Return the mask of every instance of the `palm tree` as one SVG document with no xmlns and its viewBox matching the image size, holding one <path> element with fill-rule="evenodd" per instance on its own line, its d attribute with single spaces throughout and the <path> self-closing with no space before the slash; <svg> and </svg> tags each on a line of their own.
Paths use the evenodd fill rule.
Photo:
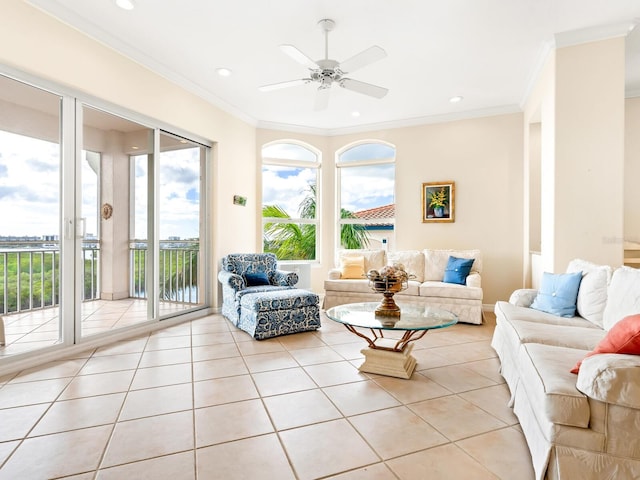
<svg viewBox="0 0 640 480">
<path fill-rule="evenodd" d="M 279 259 L 286 260 L 294 259 L 311 260 L 315 259 L 316 241 L 316 232 L 315 225 L 275 222 L 267 222 L 264 227 L 264 251 L 274 253 Z M 365 226 L 358 224 L 347 224 L 341 226 L 341 247 L 351 249 L 364 248 L 369 245 L 369 239 Z M 310 184 L 307 189 L 307 194 L 299 206 L 300 218 L 309 219 L 316 218 L 316 184 Z M 263 218 L 291 218 L 289 214 L 280 207 L 273 205 L 264 205 L 263 210 Z M 356 218 L 353 213 L 341 208 L 341 218 Z"/>
</svg>

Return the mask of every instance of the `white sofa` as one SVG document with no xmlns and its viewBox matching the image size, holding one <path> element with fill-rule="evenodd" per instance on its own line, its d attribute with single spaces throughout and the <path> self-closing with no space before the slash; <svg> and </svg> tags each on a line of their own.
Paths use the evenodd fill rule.
<svg viewBox="0 0 640 480">
<path fill-rule="evenodd" d="M 396 294 L 393 298 L 398 302 L 429 305 L 454 312 L 462 323 L 482 324 L 482 306 L 483 292 L 481 286 L 482 259 L 480 250 L 446 250 L 426 249 L 421 251 L 414 250 L 410 251 L 387 252 L 383 250 L 344 250 L 339 253 L 339 263 L 350 257 L 364 257 L 363 274 L 372 269 L 380 270 L 383 266 L 401 262 L 408 273 L 412 276 L 408 283 L 408 288 Z M 368 280 L 363 276 L 356 278 L 343 278 L 344 269 L 338 267 L 329 271 L 328 277 L 324 283 L 325 294 L 323 308 L 349 303 L 381 301 L 381 294 L 372 291 L 368 284 Z M 450 256 L 467 259 L 474 259 L 470 274 L 466 278 L 466 285 L 442 282 Z"/>
<path fill-rule="evenodd" d="M 564 480 L 640 479 L 640 356 L 615 353 L 603 353 L 586 357 L 606 336 L 607 340 L 620 330 L 621 324 L 608 334 L 618 321 L 628 316 L 640 313 L 640 270 L 624 267 L 615 270 L 578 259 L 571 262 L 566 272 L 582 271 L 583 275 L 578 292 L 576 316 L 565 318 L 529 308 L 539 292 L 532 290 L 516 290 L 508 302 L 500 301 L 495 304 L 496 326 L 492 342 L 501 362 L 501 372 L 511 392 L 511 405 L 519 420 L 530 450 L 537 479 Z M 577 375 L 569 371 L 582 361 Z"/>
</svg>

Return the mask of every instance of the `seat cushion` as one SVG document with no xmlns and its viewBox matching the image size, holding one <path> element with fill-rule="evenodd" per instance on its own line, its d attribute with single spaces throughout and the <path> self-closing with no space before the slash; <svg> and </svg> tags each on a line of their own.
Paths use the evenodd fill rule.
<svg viewBox="0 0 640 480">
<path fill-rule="evenodd" d="M 600 329 L 596 325 L 578 316 L 569 318 L 565 317 L 561 317 L 525 307 L 516 306 L 504 301 L 497 301 L 494 310 L 497 317 L 508 318 L 512 320 L 518 320 L 535 322 L 553 325 L 558 325 L 577 326 L 587 328 Z"/>
<path fill-rule="evenodd" d="M 521 345 L 518 351 L 518 363 L 521 375 L 521 388 L 525 389 L 532 406 L 532 410 L 553 423 L 576 427 L 589 428 L 590 410 L 588 397 L 576 389 L 576 376 L 569 371 L 576 362 L 584 357 L 588 350 L 576 349 L 532 343 Z"/>
<path fill-rule="evenodd" d="M 444 298 L 482 300 L 483 296 L 483 292 L 482 288 L 474 287 L 469 287 L 462 285 L 441 282 L 439 281 L 425 281 L 420 286 L 419 291 L 421 296 Z"/>
<path fill-rule="evenodd" d="M 513 320 L 508 323 L 518 339 L 518 343 L 538 343 L 548 345 L 579 349 L 584 350 L 591 350 L 604 338 L 607 332 L 601 329 L 587 328 L 575 326 L 558 325 L 551 327 L 549 325 L 526 321 Z"/>
<path fill-rule="evenodd" d="M 247 294 L 242 297 L 241 304 L 241 308 L 259 312 L 263 311 L 299 308 L 307 306 L 318 305 L 319 299 L 318 295 L 310 291 L 299 289 L 286 289 L 284 290 L 271 291 Z"/>
<path fill-rule="evenodd" d="M 347 293 L 357 293 L 376 294 L 369 285 L 369 281 L 367 280 L 344 279 L 334 280 L 329 279 L 324 281 L 324 287 L 325 291 L 335 291 Z M 409 295 L 418 296 L 420 284 L 414 280 L 409 280 L 407 289 L 397 293 L 396 295 Z"/>
</svg>

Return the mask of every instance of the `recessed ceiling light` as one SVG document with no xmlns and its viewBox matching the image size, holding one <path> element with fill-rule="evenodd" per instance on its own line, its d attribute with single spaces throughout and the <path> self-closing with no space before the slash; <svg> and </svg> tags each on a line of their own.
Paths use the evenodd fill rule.
<svg viewBox="0 0 640 480">
<path fill-rule="evenodd" d="M 455 97 L 451 97 L 449 100 L 450 103 L 458 103 L 462 101 L 464 97 L 460 96 L 453 96 Z"/>
<path fill-rule="evenodd" d="M 116 5 L 121 8 L 127 10 L 133 10 L 135 6 L 133 0 L 115 0 Z"/>
<path fill-rule="evenodd" d="M 134 146 L 130 147 L 134 150 L 136 150 L 140 148 L 137 146 Z"/>
<path fill-rule="evenodd" d="M 220 68 L 216 69 L 216 71 L 219 76 L 226 77 L 230 76 L 232 72 L 230 69 L 226 68 L 222 67 L 224 68 Z"/>
<path fill-rule="evenodd" d="M 356 111 L 354 111 L 350 114 L 354 117 L 358 117 L 360 116 L 360 112 Z"/>
</svg>

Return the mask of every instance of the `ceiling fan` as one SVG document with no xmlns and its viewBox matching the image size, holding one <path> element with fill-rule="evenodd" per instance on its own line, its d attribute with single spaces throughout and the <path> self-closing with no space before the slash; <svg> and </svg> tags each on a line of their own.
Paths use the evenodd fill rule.
<svg viewBox="0 0 640 480">
<path fill-rule="evenodd" d="M 310 77 L 267 85 L 259 87 L 259 91 L 268 91 L 315 82 L 319 84 L 317 91 L 315 103 L 315 110 L 322 110 L 328 107 L 330 89 L 334 83 L 345 89 L 377 98 L 382 98 L 388 93 L 388 89 L 360 81 L 345 77 L 345 75 L 381 59 L 386 57 L 386 52 L 380 46 L 373 46 L 340 63 L 333 59 L 329 59 L 328 52 L 328 34 L 335 28 L 335 22 L 329 18 L 318 21 L 318 26 L 322 29 L 325 35 L 325 58 L 317 61 L 313 60 L 293 45 L 280 45 L 281 50 L 297 62 L 308 68 L 310 73 Z"/>
</svg>

